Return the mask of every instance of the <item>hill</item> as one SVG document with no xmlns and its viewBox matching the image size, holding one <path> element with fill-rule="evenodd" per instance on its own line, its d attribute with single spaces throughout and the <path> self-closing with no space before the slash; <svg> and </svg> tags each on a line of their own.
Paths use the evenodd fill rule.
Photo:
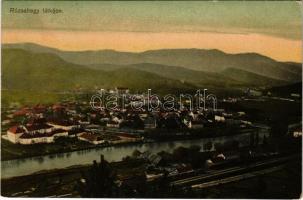
<svg viewBox="0 0 303 200">
<path fill-rule="evenodd" d="M 19 48 L 28 50 L 34 52 L 39 53 L 43 52 L 56 54 L 68 62 L 83 65 L 110 64 L 113 65 L 128 65 L 144 63 L 150 63 L 171 66 L 183 67 L 187 69 L 200 71 L 215 72 L 219 73 L 229 68 L 239 69 L 275 79 L 293 82 L 301 81 L 301 73 L 302 69 L 301 64 L 280 62 L 274 60 L 268 57 L 254 53 L 228 54 L 218 50 L 190 49 L 172 49 L 152 50 L 138 53 L 128 52 L 120 52 L 112 50 L 82 51 L 77 52 L 69 51 L 63 51 L 30 43 L 26 43 L 22 44 L 4 44 L 2 48 Z"/>
<path fill-rule="evenodd" d="M 141 64 L 125 65 L 117 65 L 107 64 L 91 65 L 88 67 L 95 69 L 100 69 L 109 71 L 123 68 L 125 67 L 137 69 L 157 74 L 161 76 L 182 81 L 183 82 L 185 81 L 198 86 L 211 87 L 222 87 L 220 88 L 229 87 L 239 87 L 248 86 L 246 87 L 255 86 L 275 86 L 285 84 L 288 82 L 273 79 L 250 72 L 245 72 L 247 71 L 231 68 L 229 68 L 220 73 L 214 72 L 209 72 L 193 70 L 188 69 L 181 67 L 161 65 L 157 64 L 149 63 L 139 63 Z"/>
<path fill-rule="evenodd" d="M 145 91 L 149 88 L 159 91 L 170 92 L 177 89 L 181 91 L 193 89 L 194 86 L 187 83 L 183 83 L 177 80 L 169 79 L 149 72 L 128 68 L 123 68 L 111 71 L 96 70 L 87 68 L 87 67 L 67 62 L 58 56 L 50 53 L 35 53 L 19 49 L 2 49 L 2 89 L 11 90 L 21 90 L 47 92 L 51 91 L 56 92 L 69 91 L 75 89 L 92 90 L 95 88 L 112 88 L 118 86 L 122 86 Z"/>
<path fill-rule="evenodd" d="M 288 82 L 280 80 L 269 78 L 265 76 L 260 75 L 250 72 L 239 69 L 231 68 L 226 69 L 220 73 L 224 74 L 224 76 L 238 81 L 241 82 L 246 85 L 253 86 L 271 86 L 284 85 L 288 84 Z"/>
</svg>

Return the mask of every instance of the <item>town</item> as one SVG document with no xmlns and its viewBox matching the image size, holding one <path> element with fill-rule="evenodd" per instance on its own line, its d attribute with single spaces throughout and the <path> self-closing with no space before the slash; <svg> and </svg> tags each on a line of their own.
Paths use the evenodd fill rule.
<svg viewBox="0 0 303 200">
<path fill-rule="evenodd" d="M 64 151 L 69 151 L 123 144 L 139 143 L 168 140 L 188 139 L 240 135 L 245 135 L 248 141 L 250 137 L 257 137 L 263 140 L 270 136 L 270 127 L 264 124 L 252 122 L 250 117 L 243 111 L 228 111 L 214 107 L 213 100 L 203 103 L 209 107 L 192 109 L 191 104 L 186 97 L 182 103 L 182 109 L 177 109 L 180 103 L 176 102 L 176 105 L 169 110 L 160 108 L 149 110 L 148 106 L 140 106 L 140 109 L 133 109 L 132 105 L 138 103 L 138 95 L 130 93 L 128 88 L 118 87 L 112 90 L 108 90 L 108 94 L 115 94 L 118 98 L 127 95 L 124 106 L 116 104 L 114 109 L 94 109 L 90 102 L 86 101 L 70 101 L 66 100 L 54 104 L 44 105 L 40 104 L 31 106 L 18 106 L 18 104 L 11 104 L 9 108 L 5 110 L 2 123 L 2 130 L 7 132 L 2 133 L 2 139 L 18 145 L 34 145 L 54 143 L 57 141 L 66 141 Z M 228 98 L 219 101 L 232 103 L 241 100 L 240 98 Z M 60 151 L 47 152 L 50 153 L 56 153 Z M 27 155 L 30 156 L 35 156 L 40 154 Z M 297 133 L 301 136 L 301 131 Z M 1 159 L 5 159 L 4 155 Z"/>
</svg>

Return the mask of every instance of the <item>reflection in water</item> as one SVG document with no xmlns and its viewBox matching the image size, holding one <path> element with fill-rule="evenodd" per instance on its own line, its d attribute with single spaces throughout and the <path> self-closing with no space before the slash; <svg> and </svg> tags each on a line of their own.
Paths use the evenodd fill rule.
<svg viewBox="0 0 303 200">
<path fill-rule="evenodd" d="M 2 170 L 2 178 L 25 175 L 36 172 L 42 170 L 47 170 L 57 168 L 63 168 L 75 165 L 88 164 L 95 160 L 99 159 L 100 154 L 104 154 L 108 161 L 120 161 L 124 157 L 132 154 L 136 149 L 141 152 L 148 151 L 152 153 L 157 153 L 161 151 L 166 151 L 170 153 L 176 148 L 181 146 L 185 147 L 189 147 L 193 145 L 198 145 L 202 147 L 200 151 L 205 151 L 214 150 L 215 146 L 219 146 L 224 143 L 235 144 L 233 141 L 238 141 L 237 145 L 240 147 L 243 146 L 248 146 L 250 143 L 250 139 L 249 134 L 243 134 L 230 137 L 225 136 L 214 138 L 209 138 L 194 140 L 187 140 L 171 142 L 137 144 L 124 146 L 106 147 L 107 148 L 90 149 L 79 151 L 64 153 L 60 153 L 53 156 L 49 155 L 40 157 L 31 158 L 6 161 L 1 162 Z M 259 134 L 260 142 L 264 138 L 264 134 Z"/>
<path fill-rule="evenodd" d="M 57 154 L 57 157 L 61 158 L 64 157 L 64 154 Z"/>
<path fill-rule="evenodd" d="M 38 157 L 38 159 L 37 159 L 40 164 L 44 162 L 44 158 L 42 157 Z"/>
</svg>

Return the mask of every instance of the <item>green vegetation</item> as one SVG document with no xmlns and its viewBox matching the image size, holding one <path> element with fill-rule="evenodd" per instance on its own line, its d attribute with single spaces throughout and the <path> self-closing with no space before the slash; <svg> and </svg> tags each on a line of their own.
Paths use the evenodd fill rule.
<svg viewBox="0 0 303 200">
<path fill-rule="evenodd" d="M 200 71 L 188 69 L 181 67 L 161 65 L 157 64 L 147 63 L 139 63 L 141 64 L 125 65 L 110 65 L 106 64 L 92 65 L 89 67 L 95 69 L 100 69 L 110 71 L 125 68 L 125 67 L 140 70 L 146 71 L 152 73 L 168 78 L 175 79 L 179 80 L 183 82 L 187 82 L 201 87 L 216 87 L 214 88 L 222 87 L 220 88 L 235 87 L 248 85 L 252 82 L 237 81 L 234 77 L 230 78 L 223 73 L 212 72 Z M 281 83 L 279 80 L 275 83 Z M 261 84 L 255 84 L 258 85 L 263 85 Z M 258 76 L 260 75 L 255 75 Z"/>
<path fill-rule="evenodd" d="M 288 82 L 280 80 L 270 78 L 265 76 L 259 75 L 254 73 L 239 69 L 233 68 L 228 68 L 221 73 L 225 75 L 225 76 L 243 83 L 251 86 L 272 86 L 276 85 L 287 84 Z"/>
<path fill-rule="evenodd" d="M 6 44 L 2 46 L 5 48 L 17 48 L 29 50 L 29 51 L 39 53 L 51 53 L 59 56 L 68 62 L 83 65 L 92 65 L 105 64 L 103 63 L 114 65 L 129 65 L 143 63 L 150 63 L 171 66 L 175 66 L 182 67 L 193 70 L 215 72 L 221 72 L 228 68 L 234 68 L 243 70 L 265 76 L 272 78 L 277 79 L 295 82 L 296 81 L 300 81 L 302 77 L 301 74 L 302 68 L 300 63 L 290 63 L 278 62 L 268 57 L 254 53 L 228 54 L 218 50 L 190 49 L 167 49 L 146 51 L 141 53 L 121 52 L 110 50 L 88 51 L 75 52 L 69 51 L 62 51 L 55 49 L 46 47 L 31 43 L 21 43 L 19 44 Z"/>
<path fill-rule="evenodd" d="M 35 91 L 40 93 L 57 92 L 69 91 L 78 89 L 91 90 L 96 87 L 101 88 L 112 88 L 116 86 L 123 86 L 144 91 L 148 88 L 164 92 L 170 92 L 178 89 L 179 91 L 192 89 L 194 86 L 187 83 L 183 83 L 179 81 L 162 77 L 158 75 L 138 70 L 126 68 L 109 72 L 91 69 L 78 65 L 66 62 L 56 55 L 41 53 L 32 53 L 24 50 L 16 49 L 4 49 L 2 52 L 2 72 L 3 76 L 2 81 L 2 88 L 8 90 L 16 90 Z"/>
<path fill-rule="evenodd" d="M 219 87 L 224 88 L 231 87 L 235 87 L 268 86 L 274 86 L 276 85 L 287 84 L 288 82 L 280 80 L 274 79 L 254 73 L 239 69 L 233 68 L 228 68 L 222 72 L 211 72 L 192 70 L 181 67 L 161 65 L 157 64 L 147 63 L 139 63 L 141 64 L 126 65 L 112 65 L 106 64 L 92 65 L 88 67 L 95 69 L 100 69 L 110 71 L 120 69 L 125 67 L 147 71 L 147 72 L 154 73 L 167 78 L 170 78 L 188 82 L 198 86 L 211 87 Z"/>
<path fill-rule="evenodd" d="M 33 44 L 5 45 L 2 51 L 2 103 L 17 102 L 24 104 L 49 103 L 62 99 L 62 94 L 77 91 L 84 93 L 90 93 L 99 88 L 113 88 L 119 86 L 128 87 L 134 92 L 144 93 L 149 88 L 158 94 L 195 93 L 196 89 L 207 88 L 217 96 L 232 96 L 242 94 L 243 89 L 250 87 L 262 87 L 266 88 L 288 84 L 301 78 L 301 66 L 296 63 L 280 63 L 266 57 L 256 54 L 244 54 L 230 55 L 217 50 L 180 49 L 149 51 L 141 53 L 126 53 L 107 50 L 101 51 L 71 52 L 66 52 Z"/>
<path fill-rule="evenodd" d="M 46 104 L 56 102 L 60 100 L 62 95 L 56 93 L 36 92 L 32 91 L 16 90 L 2 90 L 2 102 L 1 102 L 3 107 L 9 106 L 9 104 L 13 102 L 17 102 L 21 104 L 22 105 L 30 105 L 42 103 L 40 104 Z"/>
</svg>

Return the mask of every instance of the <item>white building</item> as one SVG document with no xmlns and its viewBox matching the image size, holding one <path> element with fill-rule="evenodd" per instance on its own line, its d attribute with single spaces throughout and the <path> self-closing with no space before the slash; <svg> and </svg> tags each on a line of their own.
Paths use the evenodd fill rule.
<svg viewBox="0 0 303 200">
<path fill-rule="evenodd" d="M 96 135 L 92 133 L 88 133 L 86 132 L 78 135 L 78 139 L 84 141 L 97 145 L 97 144 L 101 144 L 105 142 L 105 140 L 99 136 Z"/>
<path fill-rule="evenodd" d="M 215 115 L 215 121 L 218 122 L 225 122 L 225 118 L 226 117 L 222 116 Z"/>
<path fill-rule="evenodd" d="M 39 137 L 28 137 L 24 135 L 22 135 L 19 139 L 18 143 L 26 145 L 30 144 L 45 143 L 52 143 L 54 142 L 54 138 L 53 136 Z"/>
<path fill-rule="evenodd" d="M 80 128 L 80 125 L 77 125 L 66 122 L 48 122 L 47 125 L 49 125 L 57 129 L 62 129 L 68 131 L 76 128 Z"/>
<path fill-rule="evenodd" d="M 7 132 L 7 137 L 10 142 L 14 143 L 18 143 L 20 136 L 24 134 L 25 130 L 24 131 L 23 127 L 19 126 L 14 126 L 10 128 Z"/>
<path fill-rule="evenodd" d="M 45 124 L 30 124 L 32 125 L 28 125 L 24 126 L 25 132 L 29 133 L 30 134 L 34 134 L 39 133 L 43 134 L 52 132 L 52 131 L 56 129 L 52 126 Z"/>
<path fill-rule="evenodd" d="M 7 132 L 7 139 L 11 142 L 15 144 L 19 143 L 22 144 L 27 144 L 46 143 L 50 143 L 54 142 L 54 139 L 58 137 L 68 137 L 68 133 L 66 130 L 60 129 L 55 129 L 55 128 L 45 124 L 36 125 L 38 124 L 34 125 L 26 126 L 15 126 L 10 128 Z"/>
</svg>

